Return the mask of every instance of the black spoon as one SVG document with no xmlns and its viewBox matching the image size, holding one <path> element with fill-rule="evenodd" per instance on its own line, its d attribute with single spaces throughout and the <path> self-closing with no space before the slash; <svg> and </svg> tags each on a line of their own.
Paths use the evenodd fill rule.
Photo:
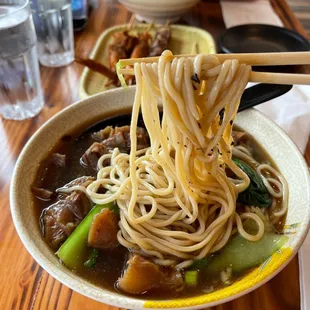
<svg viewBox="0 0 310 310">
<path fill-rule="evenodd" d="M 244 110 L 255 106 L 278 97 L 286 93 L 290 90 L 292 89 L 292 85 L 285 85 L 269 84 L 265 84 L 261 83 L 263 84 L 258 84 L 248 88 L 244 91 L 243 95 L 242 95 L 238 111 L 239 112 Z"/>
<path fill-rule="evenodd" d="M 246 89 L 242 95 L 238 112 L 242 111 L 278 97 L 286 93 L 292 89 L 292 85 L 265 84 L 257 84 Z M 131 113 L 126 114 L 122 114 L 107 118 L 98 122 L 86 129 L 80 136 L 80 138 L 85 135 L 99 130 L 104 128 L 107 126 L 122 126 L 129 125 L 131 120 Z M 140 114 L 138 122 L 138 126 L 144 127 L 144 126 L 141 114 Z"/>
</svg>

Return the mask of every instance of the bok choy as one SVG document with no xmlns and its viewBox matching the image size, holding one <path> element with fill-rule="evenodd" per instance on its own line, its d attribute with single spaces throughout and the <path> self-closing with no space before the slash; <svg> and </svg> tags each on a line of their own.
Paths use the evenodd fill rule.
<svg viewBox="0 0 310 310">
<path fill-rule="evenodd" d="M 237 201 L 243 203 L 247 205 L 252 205 L 256 206 L 260 208 L 267 208 L 271 206 L 272 200 L 270 195 L 266 187 L 263 182 L 262 178 L 257 174 L 255 170 L 243 161 L 237 158 L 233 158 L 233 160 L 239 168 L 240 168 L 247 174 L 250 179 L 250 183 L 247 189 L 243 192 L 238 195 Z"/>
<path fill-rule="evenodd" d="M 88 233 L 92 223 L 93 217 L 100 212 L 103 208 L 108 208 L 116 213 L 120 212 L 114 202 L 103 205 L 95 205 L 83 220 L 76 228 L 66 241 L 62 245 L 56 253 L 56 254 L 64 264 L 71 269 L 75 269 L 84 264 L 83 260 L 87 247 Z"/>
<path fill-rule="evenodd" d="M 238 272 L 257 266 L 271 256 L 275 252 L 281 248 L 287 241 L 288 237 L 284 235 L 280 235 L 273 233 L 267 233 L 260 240 L 253 242 L 248 241 L 239 234 L 231 239 L 223 249 L 219 253 L 205 259 L 197 260 L 194 263 L 190 268 L 192 270 L 199 269 L 209 273 L 219 272 L 228 267 L 232 268 L 232 272 Z"/>
<path fill-rule="evenodd" d="M 99 250 L 95 248 L 94 247 L 91 251 L 89 258 L 84 264 L 84 266 L 88 268 L 92 268 L 96 265 L 99 253 Z"/>
</svg>

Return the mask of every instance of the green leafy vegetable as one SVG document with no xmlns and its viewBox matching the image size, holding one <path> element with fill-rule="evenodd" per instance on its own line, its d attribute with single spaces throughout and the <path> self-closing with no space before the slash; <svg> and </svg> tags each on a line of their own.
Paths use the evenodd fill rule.
<svg viewBox="0 0 310 310">
<path fill-rule="evenodd" d="M 185 274 L 185 284 L 191 286 L 195 286 L 197 285 L 198 277 L 198 271 L 196 270 L 192 270 L 190 271 L 186 271 Z"/>
<path fill-rule="evenodd" d="M 118 205 L 114 202 L 110 202 L 112 203 L 109 203 L 105 205 L 101 205 L 101 206 L 105 206 L 101 209 L 105 208 L 109 208 L 112 211 L 119 217 L 120 214 Z"/>
<path fill-rule="evenodd" d="M 66 241 L 62 245 L 56 253 L 56 254 L 66 266 L 72 269 L 75 269 L 83 265 L 83 260 L 86 250 L 89 230 L 94 216 L 99 213 L 102 209 L 107 208 L 115 212 L 119 212 L 117 205 L 113 202 L 103 205 L 95 205 L 88 214 L 83 220 L 76 228 Z"/>
<path fill-rule="evenodd" d="M 211 261 L 213 256 L 211 255 L 205 258 L 201 259 L 199 259 L 195 260 L 191 266 L 190 265 L 190 270 L 196 270 L 205 268 L 210 262 Z"/>
<path fill-rule="evenodd" d="M 226 267 L 232 267 L 232 272 L 238 272 L 258 265 L 264 261 L 281 248 L 287 241 L 288 237 L 283 235 L 279 235 L 274 233 L 270 233 L 264 235 L 261 239 L 255 242 L 251 242 L 247 240 L 240 235 L 233 237 L 219 253 L 205 259 L 197 260 L 191 267 L 191 269 L 199 269 L 209 273 L 224 271 Z"/>
<path fill-rule="evenodd" d="M 91 253 L 88 260 L 84 263 L 84 266 L 88 268 L 91 268 L 95 266 L 96 265 L 99 253 L 99 250 L 95 248 L 94 247 L 91 251 Z"/>
<path fill-rule="evenodd" d="M 248 175 L 250 179 L 250 183 L 248 188 L 243 192 L 238 195 L 237 201 L 249 205 L 253 205 L 262 208 L 267 208 L 271 206 L 272 200 L 270 195 L 266 187 L 263 182 L 262 178 L 256 173 L 256 171 L 247 164 L 241 160 L 237 158 L 233 158 L 233 160 L 239 168 L 240 168 Z"/>
</svg>

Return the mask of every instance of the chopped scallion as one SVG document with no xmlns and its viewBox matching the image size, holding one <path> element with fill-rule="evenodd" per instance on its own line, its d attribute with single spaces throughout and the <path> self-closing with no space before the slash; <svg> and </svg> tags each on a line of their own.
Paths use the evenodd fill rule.
<svg viewBox="0 0 310 310">
<path fill-rule="evenodd" d="M 191 286 L 196 286 L 198 281 L 198 270 L 189 270 L 191 271 L 186 271 L 185 274 L 185 284 Z"/>
</svg>

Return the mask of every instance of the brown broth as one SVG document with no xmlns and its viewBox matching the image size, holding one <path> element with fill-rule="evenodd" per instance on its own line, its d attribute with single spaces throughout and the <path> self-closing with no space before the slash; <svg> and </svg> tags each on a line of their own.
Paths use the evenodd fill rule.
<svg viewBox="0 0 310 310">
<path fill-rule="evenodd" d="M 262 163 L 268 164 L 273 167 L 276 171 L 280 171 L 279 169 L 273 160 L 268 153 L 251 135 L 247 133 L 246 138 L 239 144 L 246 146 L 251 152 L 253 156 L 253 157 L 257 162 Z M 277 232 L 282 232 L 285 224 L 287 214 L 285 214 L 279 221 L 279 222 L 274 225 Z M 282 203 L 282 198 L 278 198 L 280 199 L 276 199 L 276 210 L 281 209 Z M 234 130 L 243 131 L 245 131 L 243 129 L 235 125 L 234 126 Z"/>
<path fill-rule="evenodd" d="M 93 142 L 90 136 L 90 130 L 86 134 L 80 135 L 88 128 L 89 124 L 85 124 L 72 133 L 67 133 L 51 151 L 47 159 L 40 164 L 34 186 L 41 187 L 50 190 L 54 192 L 57 188 L 61 187 L 72 180 L 82 176 L 96 176 L 96 172 L 92 169 L 88 169 L 80 165 L 80 157 Z M 96 266 L 92 268 L 83 267 L 74 271 L 82 277 L 100 287 L 113 291 L 117 291 L 115 284 L 117 280 L 121 275 L 127 259 L 128 251 L 125 247 L 120 246 L 115 249 L 100 251 Z M 213 276 L 200 276 L 198 286 L 192 287 L 187 287 L 182 292 L 160 291 L 154 291 L 150 293 L 134 297 L 157 299 L 165 299 L 178 298 L 198 295 L 209 292 L 212 287 L 215 291 L 224 286 L 220 279 L 219 273 Z M 247 146 L 254 150 L 254 156 L 257 161 L 270 163 L 274 168 L 278 169 L 267 153 L 250 135 L 244 142 Z M 55 152 L 66 155 L 66 167 L 56 169 L 49 166 L 49 157 Z M 56 197 L 49 201 L 44 201 L 34 197 L 34 209 L 35 215 L 39 224 L 39 218 L 43 209 L 56 202 Z M 244 272 L 233 275 L 231 280 L 233 283 L 251 270 L 247 270 Z M 281 231 L 285 220 L 285 216 L 276 227 L 277 231 Z M 117 112 L 124 114 L 130 112 L 127 110 Z M 89 253 L 85 253 L 85 258 L 87 257 Z M 97 120 L 95 120 L 90 124 L 94 124 Z M 280 207 L 282 202 L 278 201 Z M 117 125 L 123 125 L 118 123 Z"/>
</svg>

